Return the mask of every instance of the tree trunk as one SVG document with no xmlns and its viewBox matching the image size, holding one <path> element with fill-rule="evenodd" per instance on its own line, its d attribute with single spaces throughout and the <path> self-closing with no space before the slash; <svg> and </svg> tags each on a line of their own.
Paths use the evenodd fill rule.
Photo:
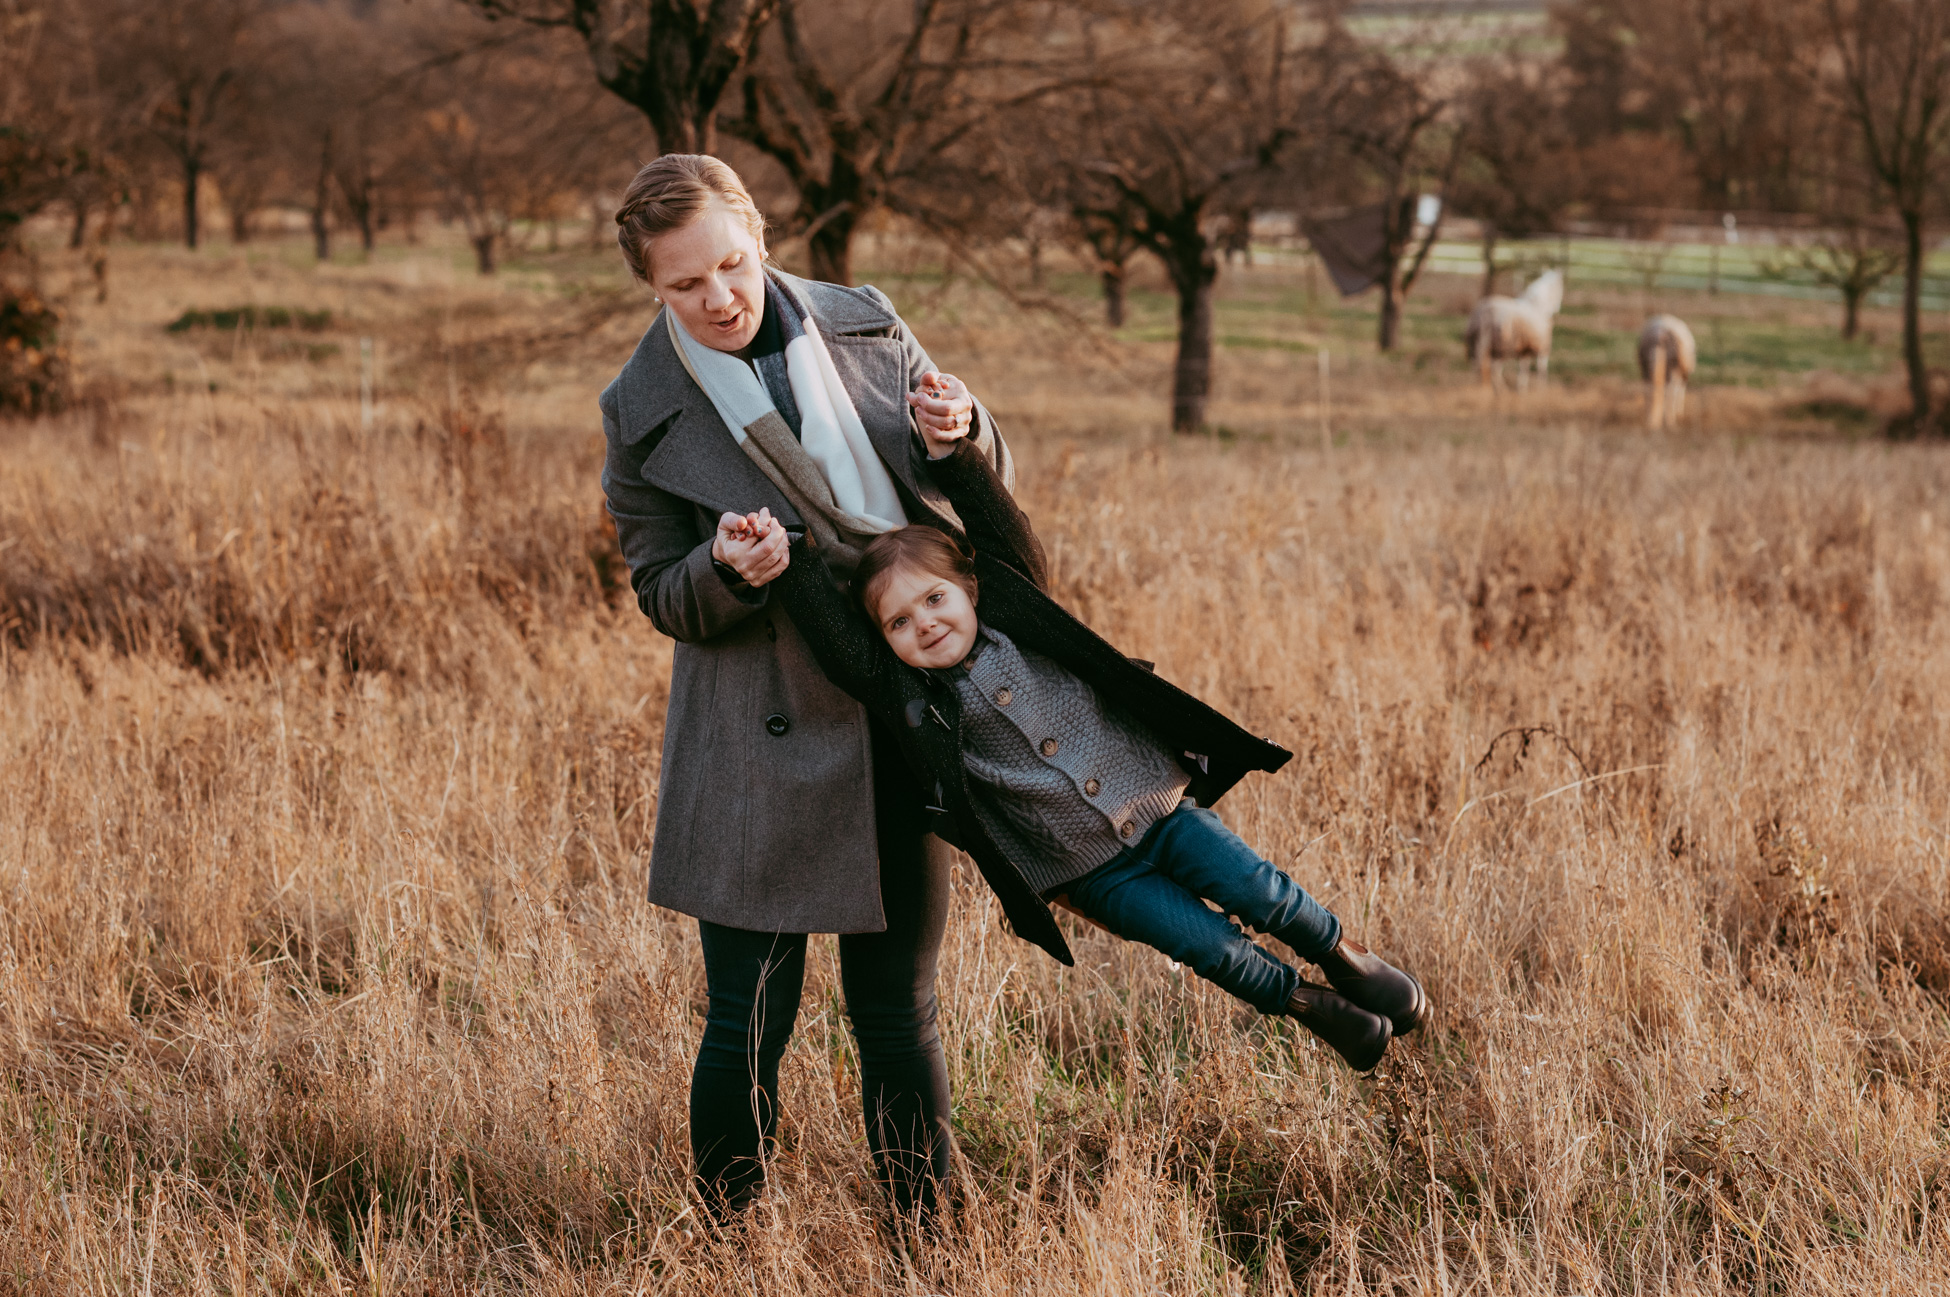
<svg viewBox="0 0 1950 1297">
<path fill-rule="evenodd" d="M 715 119 L 707 115 L 701 122 L 693 116 L 689 105 L 670 102 L 652 92 L 652 102 L 636 104 L 650 122 L 660 153 L 713 153 L 715 149 Z"/>
<path fill-rule="evenodd" d="M 1379 314 L 1377 340 L 1379 349 L 1384 352 L 1394 351 L 1398 347 L 1403 297 L 1396 272 L 1392 272 L 1381 282 L 1382 296 Z"/>
<path fill-rule="evenodd" d="M 1857 336 L 1859 324 L 1859 307 L 1866 290 L 1858 285 L 1849 284 L 1843 286 L 1844 308 L 1844 319 L 1841 332 L 1841 336 L 1844 341 L 1853 341 Z"/>
<path fill-rule="evenodd" d="M 1195 237 L 1181 241 L 1173 250 L 1172 276 L 1178 296 L 1179 338 L 1173 378 L 1172 431 L 1187 434 L 1203 428 L 1211 383 L 1213 343 L 1213 295 L 1219 268 L 1211 245 Z"/>
<path fill-rule="evenodd" d="M 1115 329 L 1123 327 L 1126 319 L 1126 268 L 1123 264 L 1105 262 L 1101 271 L 1101 279 L 1108 327 Z"/>
<path fill-rule="evenodd" d="M 352 204 L 353 212 L 360 234 L 362 250 L 369 259 L 375 244 L 375 205 L 369 192 L 362 194 L 358 202 Z"/>
<path fill-rule="evenodd" d="M 1903 350 L 1907 370 L 1914 428 L 1919 432 L 1925 428 L 1929 413 L 1928 377 L 1922 352 L 1920 330 L 1920 295 L 1924 266 L 1923 214 L 1919 205 L 1906 208 L 1902 213 L 1906 239 L 1903 311 Z"/>
<path fill-rule="evenodd" d="M 777 0 L 711 0 L 710 4 L 664 0 L 620 6 L 576 0 L 570 22 L 584 40 L 601 84 L 645 115 L 655 133 L 658 153 L 715 153 L 715 123 L 720 99 L 746 63 L 761 30 L 778 10 Z M 628 20 L 631 9 L 639 16 L 633 25 Z"/>
<path fill-rule="evenodd" d="M 200 161 L 192 157 L 184 157 L 183 162 L 184 184 L 183 207 L 184 234 L 186 247 L 196 250 L 199 240 L 199 203 Z"/>
<path fill-rule="evenodd" d="M 1384 353 L 1395 350 L 1399 336 L 1399 323 L 1405 289 L 1403 283 L 1403 264 L 1414 229 L 1415 199 L 1413 195 L 1405 195 L 1390 202 L 1384 227 L 1386 270 L 1379 282 L 1381 294 L 1377 325 L 1377 346 Z"/>
<path fill-rule="evenodd" d="M 89 212 L 89 206 L 86 200 L 78 198 L 72 201 L 73 218 L 71 225 L 68 246 L 71 250 L 83 248 L 85 241 Z"/>
<path fill-rule="evenodd" d="M 328 134 L 321 147 L 320 165 L 316 178 L 311 221 L 316 259 L 321 262 L 329 260 L 330 252 L 328 216 L 329 186 L 331 180 L 332 142 Z"/>
<path fill-rule="evenodd" d="M 492 230 L 485 233 L 469 236 L 475 251 L 478 271 L 483 275 L 495 274 L 495 235 Z"/>
<path fill-rule="evenodd" d="M 1495 250 L 1498 242 L 1498 233 L 1494 226 L 1485 220 L 1482 241 L 1482 258 L 1484 266 L 1484 279 L 1480 296 L 1487 297 L 1495 295 L 1497 272 L 1494 259 Z"/>
<path fill-rule="evenodd" d="M 230 201 L 231 241 L 236 244 L 248 243 L 251 236 L 251 210 L 248 204 L 239 199 Z"/>
<path fill-rule="evenodd" d="M 1403 196 L 1396 208 L 1394 226 L 1388 231 L 1389 271 L 1382 281 L 1383 293 L 1378 323 L 1378 346 L 1384 353 L 1398 348 L 1401 323 L 1406 297 L 1425 266 L 1441 227 L 1446 201 L 1438 210 L 1437 216 L 1424 233 L 1419 247 L 1415 245 L 1416 215 L 1420 200 L 1415 194 Z M 1492 276 L 1494 263 L 1489 263 Z"/>
<path fill-rule="evenodd" d="M 851 240 L 857 220 L 854 209 L 850 206 L 837 213 L 813 230 L 808 239 L 811 279 L 851 286 Z"/>
</svg>

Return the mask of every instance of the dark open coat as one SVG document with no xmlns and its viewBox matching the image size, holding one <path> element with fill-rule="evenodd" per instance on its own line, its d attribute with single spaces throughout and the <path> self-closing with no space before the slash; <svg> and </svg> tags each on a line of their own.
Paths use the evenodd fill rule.
<svg viewBox="0 0 1950 1297">
<path fill-rule="evenodd" d="M 1292 757 L 1286 750 L 1251 733 L 1110 645 L 1048 595 L 1045 555 L 1028 521 L 979 447 L 965 441 L 944 459 L 926 461 L 926 471 L 952 502 L 975 554 L 979 615 L 986 624 L 1063 665 L 1181 754 L 1191 780 L 1186 794 L 1208 808 L 1250 770 L 1275 771 Z M 1074 961 L 1047 905 L 981 827 L 970 806 L 961 757 L 960 711 L 956 691 L 941 675 L 902 664 L 866 615 L 836 586 L 818 553 L 799 541 L 786 571 L 768 587 L 791 612 L 829 678 L 856 697 L 898 733 L 903 755 L 936 816 L 936 832 L 971 855 L 1001 903 L 1014 931 L 1066 964 Z"/>
<path fill-rule="evenodd" d="M 608 446 L 602 486 L 641 607 L 658 629 L 676 640 L 648 892 L 651 901 L 712 922 L 757 931 L 869 933 L 886 929 L 880 896 L 870 742 L 863 708 L 824 675 L 793 619 L 765 590 L 726 584 L 709 556 L 719 514 L 767 508 L 790 524 L 800 520 L 783 495 L 747 456 L 674 353 L 665 318 L 660 314 L 600 401 Z M 780 276 L 809 303 L 839 375 L 912 520 L 952 527 L 952 509 L 919 463 L 905 396 L 934 365 L 881 292 Z M 978 404 L 972 429 L 994 470 L 1011 481 L 1014 467 L 987 411 Z"/>
</svg>

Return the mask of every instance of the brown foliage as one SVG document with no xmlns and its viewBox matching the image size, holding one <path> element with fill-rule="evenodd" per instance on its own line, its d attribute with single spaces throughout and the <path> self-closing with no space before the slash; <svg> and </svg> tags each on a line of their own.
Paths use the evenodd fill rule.
<svg viewBox="0 0 1950 1297">
<path fill-rule="evenodd" d="M 58 412 L 70 396 L 68 353 L 59 338 L 60 317 L 56 310 L 31 291 L 19 291 L 0 280 L 0 413 L 37 415 Z"/>
<path fill-rule="evenodd" d="M 1066 971 L 1008 939 L 972 876 L 959 888 L 940 983 L 968 1195 L 951 1232 L 903 1257 L 877 1233 L 830 943 L 818 942 L 784 1088 L 788 1117 L 771 1195 L 735 1237 L 707 1237 L 688 1208 L 683 1099 L 702 986 L 692 923 L 642 903 L 670 652 L 601 567 L 590 396 L 632 339 L 600 327 L 575 368 L 513 370 L 448 403 L 441 348 L 396 365 L 373 433 L 351 418 L 343 368 L 160 328 L 210 272 L 202 261 L 173 281 L 150 326 L 84 316 L 86 337 L 115 340 L 124 401 L 0 433 L 0 567 L 14 614 L 0 645 L 0 1270 L 29 1293 L 82 1287 L 483 1292 L 651 1287 L 677 1293 L 1369 1291 L 1928 1291 L 1945 1270 L 1950 1173 L 1941 1145 L 1950 973 L 1945 466 L 1921 448 L 1762 438 L 1746 443 L 1478 423 L 1454 440 L 1414 433 L 1406 366 L 1365 387 L 1389 439 L 1334 447 L 1168 438 L 1163 380 L 1136 389 L 1086 348 L 1064 350 L 992 300 L 957 298 L 958 324 L 909 312 L 937 356 L 951 356 L 1008 427 L 1062 597 L 1121 645 L 1298 753 L 1288 770 L 1244 785 L 1221 807 L 1229 823 L 1431 987 L 1440 1019 L 1363 1082 L 1282 1022 L 1256 1019 L 1148 951 L 1080 930 Z M 393 342 L 458 316 L 501 338 L 549 308 L 543 294 L 457 296 L 387 318 L 379 282 L 342 308 Z M 147 369 L 195 349 L 219 389 L 165 390 Z M 1081 389 L 1076 444 L 1049 430 Z"/>
</svg>

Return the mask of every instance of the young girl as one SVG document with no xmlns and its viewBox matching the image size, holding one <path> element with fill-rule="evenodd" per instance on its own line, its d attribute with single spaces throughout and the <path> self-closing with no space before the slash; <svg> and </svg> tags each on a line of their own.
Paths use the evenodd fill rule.
<svg viewBox="0 0 1950 1297">
<path fill-rule="evenodd" d="M 828 678 L 888 720 L 937 817 L 936 832 L 974 857 L 1016 930 L 1067 964 L 1073 961 L 1045 903 L 1054 901 L 1126 939 L 1150 945 L 1263 1012 L 1293 1015 L 1361 1072 L 1378 1064 L 1392 1036 L 1417 1029 L 1430 1013 L 1421 984 L 1346 936 L 1335 916 L 1225 827 L 1209 807 L 1248 770 L 1275 770 L 1292 755 L 1253 735 L 1111 647 L 1047 595 L 1043 552 L 1029 524 L 982 456 L 950 434 L 928 438 L 928 471 L 964 521 L 974 554 L 935 528 L 908 525 L 869 543 L 852 578 L 853 601 L 840 591 L 815 544 L 789 527 L 794 553 L 770 587 L 814 647 Z M 1312 984 L 1246 936 L 1228 916 L 1281 941 L 1323 970 L 1332 988 Z M 782 523 L 763 513 L 722 516 L 723 546 L 761 545 Z"/>
</svg>

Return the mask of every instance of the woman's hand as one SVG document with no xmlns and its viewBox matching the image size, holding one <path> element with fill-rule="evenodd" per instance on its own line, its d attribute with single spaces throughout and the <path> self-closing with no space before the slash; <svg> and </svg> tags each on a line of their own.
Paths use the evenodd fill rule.
<svg viewBox="0 0 1950 1297">
<path fill-rule="evenodd" d="M 931 460 L 944 458 L 953 452 L 955 444 L 967 436 L 972 424 L 973 397 L 959 378 L 931 371 L 922 376 L 920 388 L 907 394 L 907 400 L 913 409 Z"/>
<path fill-rule="evenodd" d="M 745 581 L 754 587 L 760 587 L 772 581 L 786 569 L 789 561 L 789 536 L 783 524 L 773 519 L 767 507 L 754 514 L 742 515 L 728 512 L 722 515 L 712 547 L 712 558 L 731 567 Z"/>
</svg>

